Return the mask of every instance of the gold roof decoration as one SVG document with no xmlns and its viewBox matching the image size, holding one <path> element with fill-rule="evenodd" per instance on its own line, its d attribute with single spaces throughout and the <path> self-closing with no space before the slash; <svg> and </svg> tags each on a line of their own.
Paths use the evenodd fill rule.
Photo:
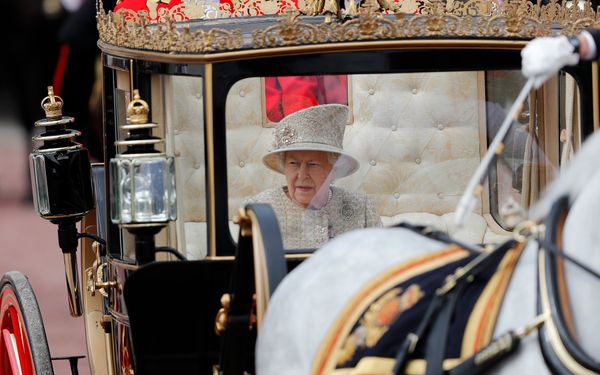
<svg viewBox="0 0 600 375">
<path fill-rule="evenodd" d="M 47 86 L 48 95 L 41 101 L 41 107 L 45 112 L 47 119 L 54 119 L 62 117 L 62 108 L 64 103 L 62 97 L 54 95 L 54 90 L 53 86 Z"/>
<path fill-rule="evenodd" d="M 111 12 L 105 13 L 102 6 L 102 1 L 98 0 L 97 5 L 97 25 L 101 41 L 116 46 L 144 50 L 167 52 L 192 53 L 197 52 L 209 52 L 238 49 L 242 48 L 242 36 L 239 30 L 226 30 L 218 28 L 192 30 L 188 27 L 178 27 L 179 18 L 185 19 L 187 13 L 182 13 L 183 9 L 179 6 L 175 7 L 169 11 L 165 11 L 157 16 L 158 22 L 153 23 L 149 21 L 147 12 L 143 11 L 137 12 L 122 10 L 116 13 Z M 198 7 L 192 9 L 198 12 Z"/>
<path fill-rule="evenodd" d="M 130 11 L 104 12 L 101 0 L 97 0 L 97 23 L 101 41 L 115 46 L 145 50 L 174 53 L 206 53 L 235 50 L 352 41 L 444 37 L 526 39 L 557 33 L 572 35 L 586 27 L 600 27 L 600 18 L 587 1 L 578 6 L 552 0 L 544 5 L 526 0 L 404 0 L 397 1 L 363 0 L 360 7 L 356 6 L 348 11 L 343 10 L 336 15 L 320 0 L 299 0 L 299 8 L 326 15 L 318 17 L 302 15 L 297 11 L 293 0 L 239 0 L 223 1 L 217 10 L 216 5 L 209 5 L 203 0 L 187 0 L 169 10 L 161 9 L 152 23 L 147 12 L 134 13 Z M 346 16 L 343 20 L 331 22 L 331 16 Z M 253 15 L 283 14 L 279 16 L 262 18 Z M 237 18 L 222 22 L 212 18 Z M 347 17 L 355 12 L 356 17 Z"/>
<path fill-rule="evenodd" d="M 263 30 L 254 30 L 253 35 L 253 48 L 260 48 L 306 44 L 323 43 L 327 41 L 327 35 L 319 25 L 315 25 L 299 21 L 300 12 L 286 12 L 286 15 L 277 24 L 270 26 Z"/>
<path fill-rule="evenodd" d="M 147 102 L 141 99 L 138 89 L 133 89 L 133 100 L 128 104 L 127 109 L 127 116 L 130 124 L 146 124 L 148 121 L 148 115 L 150 110 L 149 106 Z"/>
</svg>

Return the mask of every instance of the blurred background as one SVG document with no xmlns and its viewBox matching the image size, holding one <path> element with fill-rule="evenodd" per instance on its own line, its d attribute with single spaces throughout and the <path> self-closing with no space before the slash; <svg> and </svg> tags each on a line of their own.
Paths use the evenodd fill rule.
<svg viewBox="0 0 600 375">
<path fill-rule="evenodd" d="M 39 104 L 47 94 L 47 86 L 53 85 L 56 94 L 64 99 L 63 114 L 76 118 L 75 128 L 84 133 L 79 140 L 87 146 L 93 161 L 101 161 L 102 140 L 101 135 L 100 88 L 97 84 L 99 68 L 99 52 L 96 46 L 95 0 L 21 0 L 6 2 L 9 17 L 0 24 L 6 50 L 2 52 L 0 88 L 0 274 L 14 270 L 22 272 L 29 278 L 39 303 L 52 357 L 86 355 L 86 350 L 83 318 L 73 318 L 69 315 L 62 254 L 58 246 L 56 226 L 38 216 L 33 207 L 28 168 L 28 155 L 34 145 L 31 141 L 35 121 L 46 117 Z M 68 363 L 64 361 L 53 361 L 55 374 L 70 374 Z M 78 365 L 80 374 L 89 374 L 88 362 L 84 358 Z M 105 8 L 112 9 L 114 2 L 104 1 Z"/>
</svg>

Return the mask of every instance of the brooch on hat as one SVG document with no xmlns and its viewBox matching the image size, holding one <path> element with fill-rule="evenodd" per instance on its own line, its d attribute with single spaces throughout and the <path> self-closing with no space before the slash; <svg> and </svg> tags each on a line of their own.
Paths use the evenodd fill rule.
<svg viewBox="0 0 600 375">
<path fill-rule="evenodd" d="M 294 130 L 287 124 L 281 127 L 276 130 L 276 139 L 278 140 L 276 146 L 278 148 L 284 146 L 288 146 L 296 141 L 296 134 Z"/>
</svg>

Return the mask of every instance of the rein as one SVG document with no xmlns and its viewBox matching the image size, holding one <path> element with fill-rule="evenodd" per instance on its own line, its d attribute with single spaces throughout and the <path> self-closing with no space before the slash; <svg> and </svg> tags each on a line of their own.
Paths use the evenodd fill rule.
<svg viewBox="0 0 600 375">
<path fill-rule="evenodd" d="M 575 373 L 596 374 L 600 373 L 600 363 L 586 352 L 575 339 L 566 321 L 558 285 L 558 269 L 557 258 L 561 257 L 597 279 L 600 279 L 598 272 L 564 253 L 556 244 L 559 235 L 560 219 L 567 211 L 569 207 L 569 200 L 567 196 L 563 196 L 554 203 L 546 220 L 546 236 L 534 239 L 540 244 L 540 251 L 544 251 L 540 256 L 538 267 L 538 311 L 544 311 L 549 317 L 547 324 L 541 328 L 538 335 L 541 349 L 547 365 L 553 372 L 562 374 Z"/>
<path fill-rule="evenodd" d="M 546 322 L 562 315 L 555 311 L 543 312 L 525 327 L 504 333 L 477 352 L 446 372 L 443 367 L 450 323 L 459 297 L 469 284 L 483 271 L 489 267 L 495 266 L 508 250 L 514 247 L 516 243 L 531 240 L 538 242 L 541 251 L 546 251 L 549 256 L 562 258 L 600 280 L 600 273 L 567 254 L 552 242 L 553 232 L 545 236 L 538 235 L 542 226 L 537 227 L 533 222 L 516 230 L 515 240 L 510 240 L 495 248 L 487 251 L 480 247 L 465 244 L 440 231 L 436 231 L 424 226 L 402 223 L 396 226 L 414 231 L 432 239 L 460 246 L 474 254 L 480 254 L 468 263 L 447 276 L 443 284 L 436 290 L 435 295 L 417 329 L 407 335 L 395 356 L 394 374 L 403 374 L 409 361 L 418 347 L 424 345 L 425 359 L 427 364 L 425 375 L 447 374 L 452 375 L 480 374 L 488 370 L 517 351 L 521 339 L 540 328 Z M 577 353 L 582 352 L 570 337 L 561 335 L 563 344 Z M 596 369 L 589 357 L 581 355 L 574 355 L 590 368 Z M 556 214 L 549 216 L 548 227 L 552 228 L 556 223 Z M 566 197 L 555 204 L 565 206 Z M 548 347 L 542 342 L 542 349 L 547 353 Z M 559 331 L 563 331 L 561 322 L 558 321 Z M 523 234 L 524 229 L 528 234 Z"/>
<path fill-rule="evenodd" d="M 456 239 L 451 236 L 447 233 L 442 231 L 436 230 L 432 227 L 423 225 L 417 225 L 406 222 L 401 222 L 392 226 L 394 227 L 405 228 L 424 236 L 435 240 L 449 244 L 454 244 L 468 251 L 473 254 L 478 254 L 483 252 L 484 250 L 482 247 L 466 243 L 462 241 Z"/>
<path fill-rule="evenodd" d="M 442 231 L 436 231 L 424 226 L 402 223 L 396 226 L 411 230 L 433 239 L 463 247 L 474 254 L 479 253 L 475 258 L 446 277 L 445 281 L 436 291 L 435 296 L 416 330 L 406 336 L 395 357 L 394 374 L 403 374 L 409 361 L 419 345 L 425 345 L 426 375 L 448 374 L 453 375 L 479 374 L 488 370 L 517 351 L 520 344 L 521 339 L 538 329 L 547 321 L 557 314 L 553 311 L 541 313 L 529 324 L 522 328 L 506 332 L 452 369 L 445 371 L 442 364 L 444 359 L 450 323 L 459 297 L 465 289 L 475 278 L 479 274 L 488 267 L 496 265 L 499 259 L 518 242 L 523 242 L 530 239 L 538 242 L 541 250 L 545 250 L 550 255 L 563 258 L 596 278 L 600 280 L 600 273 L 567 254 L 551 241 L 543 236 L 532 236 L 538 231 L 529 229 L 529 236 L 524 236 L 519 233 L 515 236 L 520 240 L 510 240 L 492 250 L 486 251 L 476 246 L 463 244 Z M 566 347 L 573 347 L 577 345 L 566 338 Z M 582 362 L 590 364 L 588 360 Z"/>
<path fill-rule="evenodd" d="M 591 268 L 580 261 L 567 254 L 561 249 L 556 245 L 550 241 L 544 238 L 537 238 L 536 240 L 540 245 L 542 249 L 548 252 L 554 256 L 563 258 L 579 268 L 584 271 L 591 275 L 600 281 L 600 273 Z"/>
</svg>

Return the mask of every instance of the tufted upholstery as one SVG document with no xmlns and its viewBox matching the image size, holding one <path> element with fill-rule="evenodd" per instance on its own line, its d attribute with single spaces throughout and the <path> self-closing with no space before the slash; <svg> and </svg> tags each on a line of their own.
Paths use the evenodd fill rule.
<svg viewBox="0 0 600 375">
<path fill-rule="evenodd" d="M 355 75 L 350 78 L 352 122 L 347 128 L 343 147 L 361 162 L 358 173 L 335 182 L 338 186 L 367 193 L 375 198 L 384 226 L 406 220 L 416 223 L 432 225 L 470 243 L 497 242 L 502 234 L 494 232 L 484 217 L 484 203 L 478 202 L 474 213 L 468 217 L 466 227 L 457 232 L 452 223 L 453 214 L 460 196 L 485 149 L 480 149 L 480 140 L 485 138 L 485 114 L 483 110 L 477 72 L 377 75 Z M 165 79 L 165 92 L 177 92 L 178 102 L 167 103 L 166 125 L 171 145 L 168 149 L 176 156 L 179 200 L 178 246 L 194 257 L 201 257 L 206 251 L 206 237 L 204 197 L 204 169 L 201 128 L 198 122 L 202 119 L 200 85 L 189 78 L 171 77 Z M 272 128 L 265 126 L 262 82 L 260 78 L 250 78 L 238 82 L 232 87 L 227 100 L 227 138 L 229 213 L 231 218 L 246 199 L 265 189 L 285 184 L 282 176 L 270 171 L 262 165 L 261 158 L 272 146 Z M 235 225 L 230 225 L 235 239 Z"/>
<path fill-rule="evenodd" d="M 205 223 L 206 219 L 204 142 L 202 79 L 193 77 L 166 76 L 163 78 L 165 115 L 164 119 L 165 125 L 167 153 L 175 158 L 177 192 L 178 196 L 177 247 L 190 259 L 200 259 L 206 255 L 207 232 Z"/>
</svg>

